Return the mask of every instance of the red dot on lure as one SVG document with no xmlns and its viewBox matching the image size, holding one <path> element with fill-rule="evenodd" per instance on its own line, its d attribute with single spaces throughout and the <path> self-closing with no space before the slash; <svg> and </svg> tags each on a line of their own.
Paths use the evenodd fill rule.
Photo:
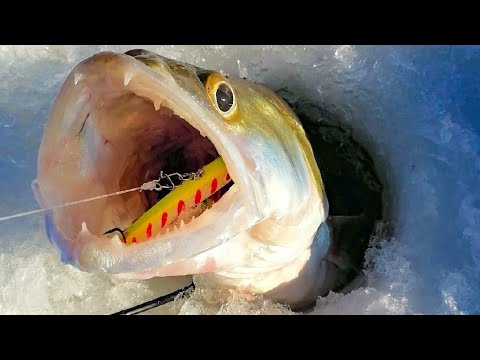
<svg viewBox="0 0 480 360">
<path fill-rule="evenodd" d="M 168 213 L 166 212 L 165 211 L 162 215 L 162 220 L 161 227 L 163 228 L 165 225 L 167 221 L 168 217 Z"/>
<path fill-rule="evenodd" d="M 216 178 L 214 178 L 211 184 L 211 194 L 213 194 L 217 189 L 218 183 Z"/>
<path fill-rule="evenodd" d="M 185 204 L 183 200 L 180 200 L 178 203 L 177 210 L 177 214 L 180 215 L 180 213 L 184 210 L 185 206 Z"/>
<path fill-rule="evenodd" d="M 146 231 L 146 237 L 149 238 L 152 236 L 152 225 L 153 224 L 149 223 Z"/>
<path fill-rule="evenodd" d="M 201 200 L 201 191 L 199 188 L 196 192 L 195 197 L 195 204 L 198 204 Z"/>
</svg>

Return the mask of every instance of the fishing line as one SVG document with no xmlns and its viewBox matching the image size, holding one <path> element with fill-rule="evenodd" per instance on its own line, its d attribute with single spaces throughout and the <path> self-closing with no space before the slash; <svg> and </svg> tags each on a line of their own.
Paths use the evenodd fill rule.
<svg viewBox="0 0 480 360">
<path fill-rule="evenodd" d="M 201 169 L 196 172 L 180 174 L 181 173 L 164 174 L 162 170 L 160 173 L 159 179 L 153 180 L 145 183 L 138 187 L 107 194 L 70 202 L 46 208 L 39 209 L 20 213 L 3 217 L 0 217 L 0 222 L 12 219 L 45 212 L 57 209 L 76 205 L 109 197 L 116 196 L 135 191 L 156 191 L 158 192 L 164 189 L 168 190 L 172 190 L 179 186 L 174 184 L 171 177 L 176 176 L 181 182 L 189 180 L 194 180 L 201 177 L 203 174 L 203 170 Z M 169 182 L 165 185 L 161 184 L 161 180 L 166 180 Z"/>
<path fill-rule="evenodd" d="M 3 217 L 0 217 L 0 222 L 11 219 L 25 216 L 44 212 L 70 206 L 105 198 L 130 192 L 137 191 L 142 189 L 142 187 L 137 187 L 131 189 L 120 191 L 114 193 L 102 195 L 90 198 L 84 199 L 63 204 L 42 209 L 39 209 L 21 213 L 16 214 Z"/>
</svg>

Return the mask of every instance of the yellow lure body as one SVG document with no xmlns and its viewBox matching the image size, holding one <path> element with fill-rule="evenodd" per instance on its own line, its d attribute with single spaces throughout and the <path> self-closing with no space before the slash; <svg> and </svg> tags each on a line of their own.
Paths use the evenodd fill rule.
<svg viewBox="0 0 480 360">
<path fill-rule="evenodd" d="M 231 181 L 231 179 L 222 158 L 220 157 L 203 167 L 203 175 L 199 178 L 192 180 L 184 180 L 183 183 L 174 189 L 158 202 L 124 231 L 126 244 L 139 243 L 147 240 L 165 230 L 173 222 L 177 219 L 184 210 L 200 206 L 203 201 L 207 200 L 211 205 L 212 201 L 210 197 Z"/>
</svg>

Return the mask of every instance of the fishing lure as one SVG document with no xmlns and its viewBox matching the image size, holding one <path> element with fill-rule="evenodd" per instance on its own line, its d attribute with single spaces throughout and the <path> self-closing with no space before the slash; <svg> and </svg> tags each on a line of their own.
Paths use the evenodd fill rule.
<svg viewBox="0 0 480 360">
<path fill-rule="evenodd" d="M 117 231 L 121 233 L 124 242 L 128 245 L 145 241 L 165 230 L 170 224 L 176 220 L 185 209 L 190 209 L 199 206 L 209 207 L 220 198 L 220 189 L 229 183 L 231 179 L 222 158 L 219 157 L 212 162 L 206 165 L 196 173 L 184 174 L 184 175 L 177 173 L 166 175 L 161 172 L 159 180 L 155 180 L 155 186 L 152 190 L 160 191 L 165 188 L 172 191 L 159 201 L 126 229 L 123 231 L 118 228 L 114 228 L 104 233 L 107 234 Z M 182 182 L 180 185 L 176 186 L 170 178 L 175 174 Z M 164 186 L 160 184 L 160 179 L 166 179 L 170 182 Z"/>
</svg>

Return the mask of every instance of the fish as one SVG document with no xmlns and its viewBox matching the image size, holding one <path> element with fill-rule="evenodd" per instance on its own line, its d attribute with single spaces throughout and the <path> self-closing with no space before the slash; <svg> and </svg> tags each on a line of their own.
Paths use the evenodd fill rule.
<svg viewBox="0 0 480 360">
<path fill-rule="evenodd" d="M 168 196 L 168 191 L 136 191 L 76 205 L 49 210 L 44 217 L 47 237 L 59 253 L 62 261 L 86 272 L 107 274 L 118 279 L 132 280 L 189 275 L 198 283 L 208 286 L 233 289 L 262 296 L 299 308 L 328 293 L 339 282 L 328 253 L 332 243 L 332 229 L 327 223 L 329 205 L 321 173 L 307 135 L 297 115 L 281 97 L 264 85 L 217 71 L 205 69 L 141 49 L 134 49 L 125 53 L 107 52 L 96 53 L 75 66 L 65 80 L 54 101 L 45 126 L 38 154 L 36 182 L 32 186 L 39 205 L 46 209 L 56 205 L 133 188 L 158 179 L 160 174 L 196 172 L 221 157 L 230 182 L 215 200 L 183 220 L 181 226 L 172 226 L 166 231 L 154 230 L 162 227 L 161 205 L 157 205 L 156 216 L 147 216 L 153 227 L 149 231 L 147 221 L 134 228 L 149 235 L 139 241 L 126 243 L 120 233 L 105 233 L 111 229 L 127 229 Z M 193 207 L 194 190 L 184 191 L 189 212 Z M 175 193 L 172 197 L 178 202 L 181 196 Z"/>
</svg>

